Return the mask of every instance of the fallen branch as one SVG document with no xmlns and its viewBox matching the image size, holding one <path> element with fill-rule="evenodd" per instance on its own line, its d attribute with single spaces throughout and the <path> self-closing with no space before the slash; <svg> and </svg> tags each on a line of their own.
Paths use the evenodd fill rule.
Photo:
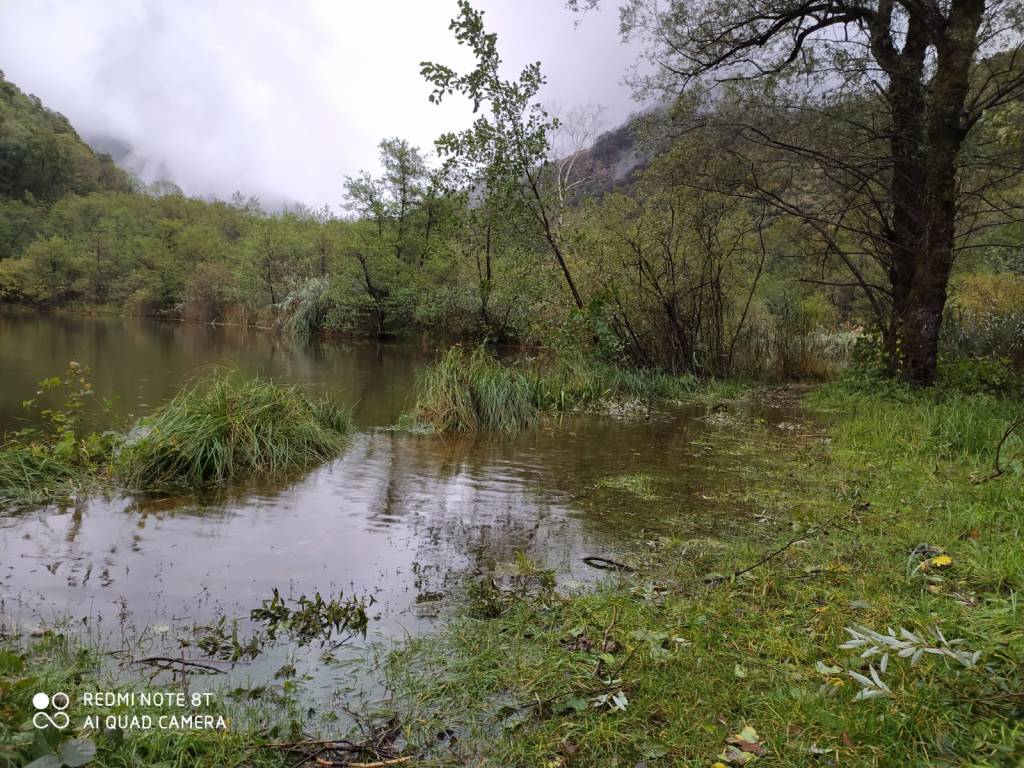
<svg viewBox="0 0 1024 768">
<path fill-rule="evenodd" d="M 850 514 L 850 510 L 833 516 L 821 524 L 803 534 L 792 539 L 780 548 L 767 555 L 760 560 L 749 566 L 733 573 L 731 578 L 735 579 L 765 564 L 784 552 L 797 543 L 816 535 L 839 520 L 844 518 Z"/>
<path fill-rule="evenodd" d="M 332 749 L 340 750 L 359 751 L 364 748 L 346 739 L 336 740 L 321 740 L 309 739 L 307 740 L 288 742 L 269 742 L 256 745 L 261 748 L 270 748 L 279 749 L 287 751 L 295 751 L 310 747 L 317 747 L 326 746 Z"/>
<path fill-rule="evenodd" d="M 405 756 L 381 761 L 366 763 L 350 763 L 348 768 L 384 768 L 391 766 L 403 764 L 410 761 L 413 758 L 410 756 Z"/>
<path fill-rule="evenodd" d="M 212 666 L 213 660 L 200 662 L 192 659 L 155 656 L 132 660 L 132 664 L 151 664 L 156 665 L 165 670 L 172 669 L 172 665 L 177 664 L 185 668 L 189 667 L 203 670 L 210 673 L 219 674 L 224 674 L 225 670 Z"/>
<path fill-rule="evenodd" d="M 976 481 L 976 485 L 999 477 L 1005 472 L 1001 465 L 1001 453 L 1004 446 L 1012 434 L 1019 428 L 1024 425 L 1024 414 L 1010 423 L 1002 435 L 996 447 L 993 472 L 989 475 Z"/>
<path fill-rule="evenodd" d="M 636 569 L 626 564 L 601 556 L 587 556 L 582 558 L 582 562 L 593 568 L 603 570 L 616 570 L 626 572 L 635 572 Z"/>
</svg>

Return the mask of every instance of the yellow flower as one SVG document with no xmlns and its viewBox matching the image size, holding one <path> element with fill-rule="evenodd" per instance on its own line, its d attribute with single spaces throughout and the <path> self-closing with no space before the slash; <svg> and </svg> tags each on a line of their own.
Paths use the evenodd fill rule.
<svg viewBox="0 0 1024 768">
<path fill-rule="evenodd" d="M 953 558 L 946 554 L 941 554 L 930 558 L 927 562 L 928 567 L 949 567 L 953 562 Z"/>
</svg>

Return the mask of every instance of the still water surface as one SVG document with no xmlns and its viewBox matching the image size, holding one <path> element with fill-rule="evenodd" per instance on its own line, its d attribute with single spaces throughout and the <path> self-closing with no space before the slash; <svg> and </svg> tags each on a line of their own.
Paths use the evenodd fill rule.
<svg viewBox="0 0 1024 768">
<path fill-rule="evenodd" d="M 724 535 L 745 525 L 751 511 L 719 500 L 749 471 L 749 458 L 732 452 L 744 429 L 709 425 L 703 408 L 627 417 L 569 416 L 511 438 L 478 436 L 452 439 L 388 429 L 407 406 L 415 373 L 431 355 L 413 346 L 363 343 L 303 344 L 260 332 L 148 321 L 41 316 L 0 317 L 0 425 L 16 425 L 22 400 L 33 395 L 36 380 L 61 372 L 71 358 L 90 367 L 97 392 L 119 394 L 114 420 L 148 412 L 199 369 L 224 363 L 259 372 L 354 405 L 359 431 L 342 457 L 299 478 L 275 484 L 255 482 L 209 494 L 177 498 L 116 497 L 87 499 L 71 505 L 0 516 L 0 610 L 21 624 L 85 616 L 98 623 L 171 627 L 220 615 L 245 616 L 277 587 L 284 595 L 352 593 L 375 596 L 369 638 L 388 639 L 428 628 L 469 579 L 495 572 L 524 552 L 535 564 L 555 570 L 564 589 L 597 577 L 579 558 L 590 553 L 625 557 L 662 532 L 686 530 L 696 535 Z M 653 499 L 608 486 L 607 479 L 639 473 L 650 476 Z M 767 430 L 788 415 L 766 407 L 760 414 Z"/>
</svg>

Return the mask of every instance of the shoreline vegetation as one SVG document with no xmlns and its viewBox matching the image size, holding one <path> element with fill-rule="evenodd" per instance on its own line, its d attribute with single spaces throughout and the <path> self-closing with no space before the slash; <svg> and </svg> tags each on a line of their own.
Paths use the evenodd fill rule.
<svg viewBox="0 0 1024 768">
<path fill-rule="evenodd" d="M 281 477 L 320 464 L 341 452 L 352 426 L 350 411 L 326 399 L 310 399 L 294 387 L 285 387 L 258 376 L 249 377 L 232 370 L 209 373 L 187 384 L 178 394 L 124 431 L 90 431 L 84 423 L 84 408 L 95 396 L 86 367 L 72 361 L 64 375 L 42 381 L 36 397 L 52 392 L 64 398 L 60 407 L 42 408 L 35 399 L 26 401 L 26 409 L 35 412 L 36 424 L 3 436 L 0 452 L 0 504 L 13 507 L 39 506 L 60 499 L 122 487 L 131 491 L 187 491 L 250 476 Z"/>
<path fill-rule="evenodd" d="M 380 140 L 378 170 L 339 178 L 342 207 L 269 206 L 239 191 L 228 200 L 190 197 L 168 179 L 141 182 L 84 143 L 66 118 L 0 75 L 0 307 L 154 317 L 273 330 L 294 337 L 425 338 L 454 346 L 422 372 L 398 430 L 502 437 L 578 410 L 624 417 L 686 401 L 705 404 L 708 423 L 743 433 L 721 458 L 736 481 L 706 501 L 750 511 L 743 533 L 716 520 L 713 535 L 693 540 L 685 531 L 624 545 L 632 554 L 586 558 L 608 568 L 607 581 L 581 593 L 518 554 L 512 590 L 485 577 L 472 585 L 458 614 L 438 632 L 398 643 L 384 666 L 392 714 L 329 742 L 306 738 L 301 680 L 287 678 L 224 733 L 42 733 L 30 723 L 35 691 L 140 687 L 145 681 L 103 679 L 108 652 L 56 629 L 36 638 L 0 632 L 0 766 L 269 766 L 607 768 L 908 765 L 1019 768 L 1024 764 L 1024 515 L 1024 55 L 1024 21 L 1012 3 L 823 2 L 621 1 L 621 31 L 651 64 L 630 75 L 638 93 L 665 96 L 655 107 L 602 134 L 598 109 L 556 115 L 540 101 L 547 75 L 538 61 L 510 71 L 485 14 L 462 0 L 448 30 L 463 53 L 457 66 L 422 60 L 418 68 L 434 105 L 460 99 L 473 105 L 473 122 L 437 138 L 431 152 L 397 136 Z M 116 490 L 184 492 L 254 476 L 289 477 L 340 455 L 354 426 L 348 410 L 267 380 L 224 371 L 196 381 L 126 430 L 90 429 L 86 417 L 97 398 L 84 367 L 73 363 L 25 403 L 33 419 L 0 444 L 0 506 L 5 511 Z M 367 626 L 360 605 L 315 597 L 287 601 L 276 591 L 255 613 L 282 630 Z M 607 519 L 638 506 L 677 503 L 641 462 L 599 482 Z M 798 383 L 807 412 L 827 415 L 823 424 L 769 426 L 745 412 L 767 387 Z M 592 10 L 598 0 L 568 0 L 574 12 Z M 183 686 L 204 661 L 171 676 Z M 533 354 L 503 359 L 505 344 Z"/>
<path fill-rule="evenodd" d="M 511 433 L 537 424 L 545 413 L 576 411 L 619 413 L 644 410 L 720 393 L 735 392 L 746 386 L 739 382 L 699 381 L 691 375 L 672 375 L 656 371 L 630 370 L 574 353 L 538 359 L 503 361 L 482 345 L 469 350 L 455 345 L 417 376 L 412 420 L 442 433 L 489 431 Z"/>
<path fill-rule="evenodd" d="M 624 569 L 590 592 L 560 591 L 555 576 L 520 562 L 522 588 L 509 592 L 481 582 L 456 617 L 437 632 L 398 644 L 385 667 L 403 737 L 384 754 L 423 766 L 717 765 L 898 764 L 1015 766 L 1024 755 L 1024 621 L 1018 601 L 1024 573 L 1019 502 L 1024 496 L 1020 435 L 1011 435 L 1004 448 L 1005 472 L 991 479 L 994 446 L 1023 405 L 1020 398 L 938 389 L 921 392 L 852 373 L 803 396 L 809 413 L 829 414 L 830 423 L 798 447 L 780 451 L 767 427 L 752 422 L 739 454 L 767 458 L 732 499 L 759 511 L 749 536 L 718 539 L 658 538 L 641 547 Z M 293 711 L 280 706 L 262 714 L 261 728 L 183 736 L 89 734 L 107 765 L 131 765 L 136 760 L 197 765 L 293 766 L 305 739 Z M 69 693 L 89 688 L 99 657 L 57 633 L 38 639 L 7 637 L 0 652 L 1 742 L 12 744 L 0 757 L 28 754 L 31 734 L 22 728 L 32 690 L 59 677 Z M 438 363 L 470 394 L 490 391 L 500 363 L 459 349 Z M 526 373 L 515 370 L 507 386 L 523 403 L 537 397 Z M 485 410 L 463 403 L 478 421 L 503 429 Z M 460 378 L 479 368 L 480 385 Z M 292 751 L 266 746 L 285 742 Z"/>
<path fill-rule="evenodd" d="M 325 398 L 310 399 L 293 387 L 283 387 L 261 377 L 247 377 L 235 371 L 214 372 L 185 385 L 176 396 L 124 430 L 89 431 L 84 424 L 85 403 L 96 398 L 86 368 L 72 361 L 64 375 L 41 381 L 37 397 L 53 391 L 65 398 L 60 407 L 42 408 L 34 398 L 25 402 L 37 425 L 4 435 L 0 451 L 0 504 L 30 506 L 118 487 L 131 491 L 189 491 L 253 475 L 280 477 L 325 462 L 341 453 L 352 427 L 351 412 Z M 411 412 L 400 419 L 397 427 L 446 433 L 469 432 L 514 432 L 538 424 L 545 414 L 580 410 L 624 415 L 686 401 L 727 398 L 753 385 L 740 382 L 699 381 L 691 376 L 624 369 L 574 353 L 543 361 L 535 359 L 502 361 L 489 348 L 453 346 L 418 375 Z"/>
</svg>

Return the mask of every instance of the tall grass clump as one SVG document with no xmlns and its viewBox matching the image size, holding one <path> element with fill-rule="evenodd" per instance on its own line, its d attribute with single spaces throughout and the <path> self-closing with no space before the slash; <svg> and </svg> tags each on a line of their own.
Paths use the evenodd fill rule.
<svg viewBox="0 0 1024 768">
<path fill-rule="evenodd" d="M 433 426 L 438 432 L 515 431 L 535 423 L 539 415 L 532 378 L 516 368 L 502 364 L 481 346 L 468 354 L 460 347 L 452 347 L 438 361 L 424 370 L 417 379 L 415 412 L 418 419 Z"/>
<path fill-rule="evenodd" d="M 330 283 L 324 278 L 310 278 L 286 298 L 283 304 L 283 308 L 287 314 L 285 329 L 289 334 L 299 337 L 307 337 L 317 335 L 324 327 L 327 315 L 333 305 L 330 295 Z"/>
<path fill-rule="evenodd" d="M 696 379 L 689 375 L 676 376 L 659 372 L 626 369 L 579 354 L 563 355 L 546 362 L 502 363 L 482 346 L 469 353 L 455 346 L 435 363 L 424 370 L 417 380 L 415 418 L 442 432 L 498 431 L 511 432 L 533 425 L 544 411 L 586 410 L 624 404 L 652 405 L 691 398 L 696 390 Z"/>
<path fill-rule="evenodd" d="M 349 412 L 325 400 L 311 400 L 293 387 L 283 387 L 263 378 L 247 378 L 233 372 L 215 374 L 189 385 L 151 415 L 139 421 L 127 439 L 118 460 L 118 473 L 128 486 L 136 488 L 199 487 L 253 474 L 279 475 L 311 466 L 337 455 L 351 426 Z"/>
<path fill-rule="evenodd" d="M 539 406 L 546 409 L 565 410 L 626 401 L 640 401 L 650 404 L 684 399 L 694 393 L 697 381 L 691 374 L 674 375 L 653 371 L 621 368 L 603 361 L 595 360 L 580 354 L 568 354 L 558 358 L 552 365 L 542 368 L 536 379 L 536 396 Z"/>
<path fill-rule="evenodd" d="M 66 455 L 55 453 L 49 446 L 25 444 L 19 441 L 9 441 L 0 446 L 0 507 L 33 505 L 44 503 L 58 497 L 68 495 L 73 489 L 85 485 L 92 477 L 91 470 Z"/>
</svg>

